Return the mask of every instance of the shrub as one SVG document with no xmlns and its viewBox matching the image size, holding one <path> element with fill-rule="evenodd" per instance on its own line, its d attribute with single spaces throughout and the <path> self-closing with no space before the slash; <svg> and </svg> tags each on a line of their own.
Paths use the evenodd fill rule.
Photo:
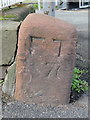
<svg viewBox="0 0 90 120">
<path fill-rule="evenodd" d="M 38 9 L 38 4 L 34 4 L 33 7 L 34 5 L 34 9 Z"/>
</svg>

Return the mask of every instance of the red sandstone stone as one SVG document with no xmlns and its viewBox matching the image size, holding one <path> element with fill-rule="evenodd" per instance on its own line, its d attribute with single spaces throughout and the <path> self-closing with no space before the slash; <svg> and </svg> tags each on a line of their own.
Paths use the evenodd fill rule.
<svg viewBox="0 0 90 120">
<path fill-rule="evenodd" d="M 26 17 L 26 18 L 22 23 L 19 32 L 18 51 L 17 55 L 16 72 L 16 86 L 15 97 L 17 100 L 21 100 L 28 103 L 34 103 L 41 104 L 39 103 L 46 104 L 64 104 L 69 103 L 70 93 L 71 84 L 72 72 L 74 67 L 75 59 L 75 49 L 77 37 L 75 28 L 70 24 L 64 21 L 55 18 L 50 16 L 38 14 L 31 14 Z"/>
</svg>

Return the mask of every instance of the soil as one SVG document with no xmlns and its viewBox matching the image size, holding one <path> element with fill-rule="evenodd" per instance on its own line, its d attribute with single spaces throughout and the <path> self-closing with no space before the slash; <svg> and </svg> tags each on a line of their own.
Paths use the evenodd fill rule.
<svg viewBox="0 0 90 120">
<path fill-rule="evenodd" d="M 78 100 L 79 100 L 79 99 L 84 93 L 85 92 L 81 92 L 79 93 L 75 91 L 71 91 L 70 99 L 70 103 L 74 102 Z"/>
</svg>

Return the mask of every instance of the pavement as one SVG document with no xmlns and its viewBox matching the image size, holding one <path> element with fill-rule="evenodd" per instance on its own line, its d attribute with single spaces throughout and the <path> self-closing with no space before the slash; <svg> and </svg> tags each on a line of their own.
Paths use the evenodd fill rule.
<svg viewBox="0 0 90 120">
<path fill-rule="evenodd" d="M 82 98 L 78 101 L 72 104 L 65 105 L 53 106 L 42 106 L 34 104 L 26 104 L 22 102 L 17 101 L 11 102 L 6 104 L 8 105 L 3 105 L 3 113 L 2 111 L 4 118 L 88 118 L 88 98 L 84 96 L 84 98 Z"/>
<path fill-rule="evenodd" d="M 86 95 L 84 96 L 74 103 L 66 105 L 52 106 L 41 106 L 34 104 L 29 105 L 21 102 L 19 101 L 8 102 L 7 104 L 3 104 L 2 109 L 2 111 L 0 110 L 0 117 L 3 113 L 4 118 L 88 118 L 88 96 Z M 56 18 L 58 18 L 67 21 L 75 26 L 78 32 L 78 45 L 77 52 L 80 58 L 84 60 L 82 63 L 81 61 L 81 67 L 84 63 L 85 66 L 88 64 L 84 61 L 86 61 L 88 56 L 88 46 L 87 48 L 88 44 L 88 10 L 72 11 L 67 11 L 57 10 L 56 13 Z M 0 102 L 0 107 L 1 109 L 1 100 Z M 79 65 L 80 63 L 80 62 L 78 63 Z M 79 50 L 79 54 L 78 52 Z"/>
</svg>

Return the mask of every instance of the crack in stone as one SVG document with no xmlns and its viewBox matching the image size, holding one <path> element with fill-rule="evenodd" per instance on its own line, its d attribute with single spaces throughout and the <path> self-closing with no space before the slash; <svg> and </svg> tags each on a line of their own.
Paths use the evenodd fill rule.
<svg viewBox="0 0 90 120">
<path fill-rule="evenodd" d="M 14 52 L 14 54 L 10 60 L 7 64 L 4 64 L 0 65 L 0 67 L 7 67 L 8 65 L 8 67 L 12 65 L 15 61 L 17 53 L 18 47 L 18 36 L 19 30 L 21 23 L 20 24 L 17 29 L 17 37 L 16 48 Z"/>
<path fill-rule="evenodd" d="M 7 69 L 14 63 L 16 58 L 18 47 L 18 37 L 19 29 L 21 24 L 20 24 L 17 29 L 17 38 L 16 47 L 13 55 L 9 62 L 6 64 L 4 64 L 0 65 L 0 67 L 7 67 L 5 73 L 5 77 L 3 79 L 5 82 L 5 78 L 8 73 Z"/>
<path fill-rule="evenodd" d="M 56 77 L 58 75 L 58 71 L 60 67 L 59 65 L 56 70 Z"/>
<path fill-rule="evenodd" d="M 59 50 L 58 57 L 60 57 L 61 50 L 62 40 L 54 39 L 53 38 L 53 42 L 60 42 Z"/>
<path fill-rule="evenodd" d="M 32 54 L 32 50 L 33 38 L 34 37 L 30 36 L 30 41 L 31 41 L 29 50 L 30 52 L 30 56 Z"/>
<path fill-rule="evenodd" d="M 57 76 L 59 68 L 61 67 L 57 65 L 55 69 L 55 66 L 56 64 L 53 65 L 53 66 L 49 71 L 46 76 L 49 77 L 50 77 L 50 74 L 55 72 L 56 77 Z"/>
<path fill-rule="evenodd" d="M 52 73 L 53 66 L 49 71 L 46 76 L 49 77 L 50 77 L 51 71 Z"/>
<path fill-rule="evenodd" d="M 45 40 L 45 38 L 43 37 L 39 37 L 31 36 L 32 38 L 32 40 Z"/>
<path fill-rule="evenodd" d="M 61 49 L 62 42 L 60 42 L 59 50 L 58 57 L 60 57 Z"/>
</svg>

